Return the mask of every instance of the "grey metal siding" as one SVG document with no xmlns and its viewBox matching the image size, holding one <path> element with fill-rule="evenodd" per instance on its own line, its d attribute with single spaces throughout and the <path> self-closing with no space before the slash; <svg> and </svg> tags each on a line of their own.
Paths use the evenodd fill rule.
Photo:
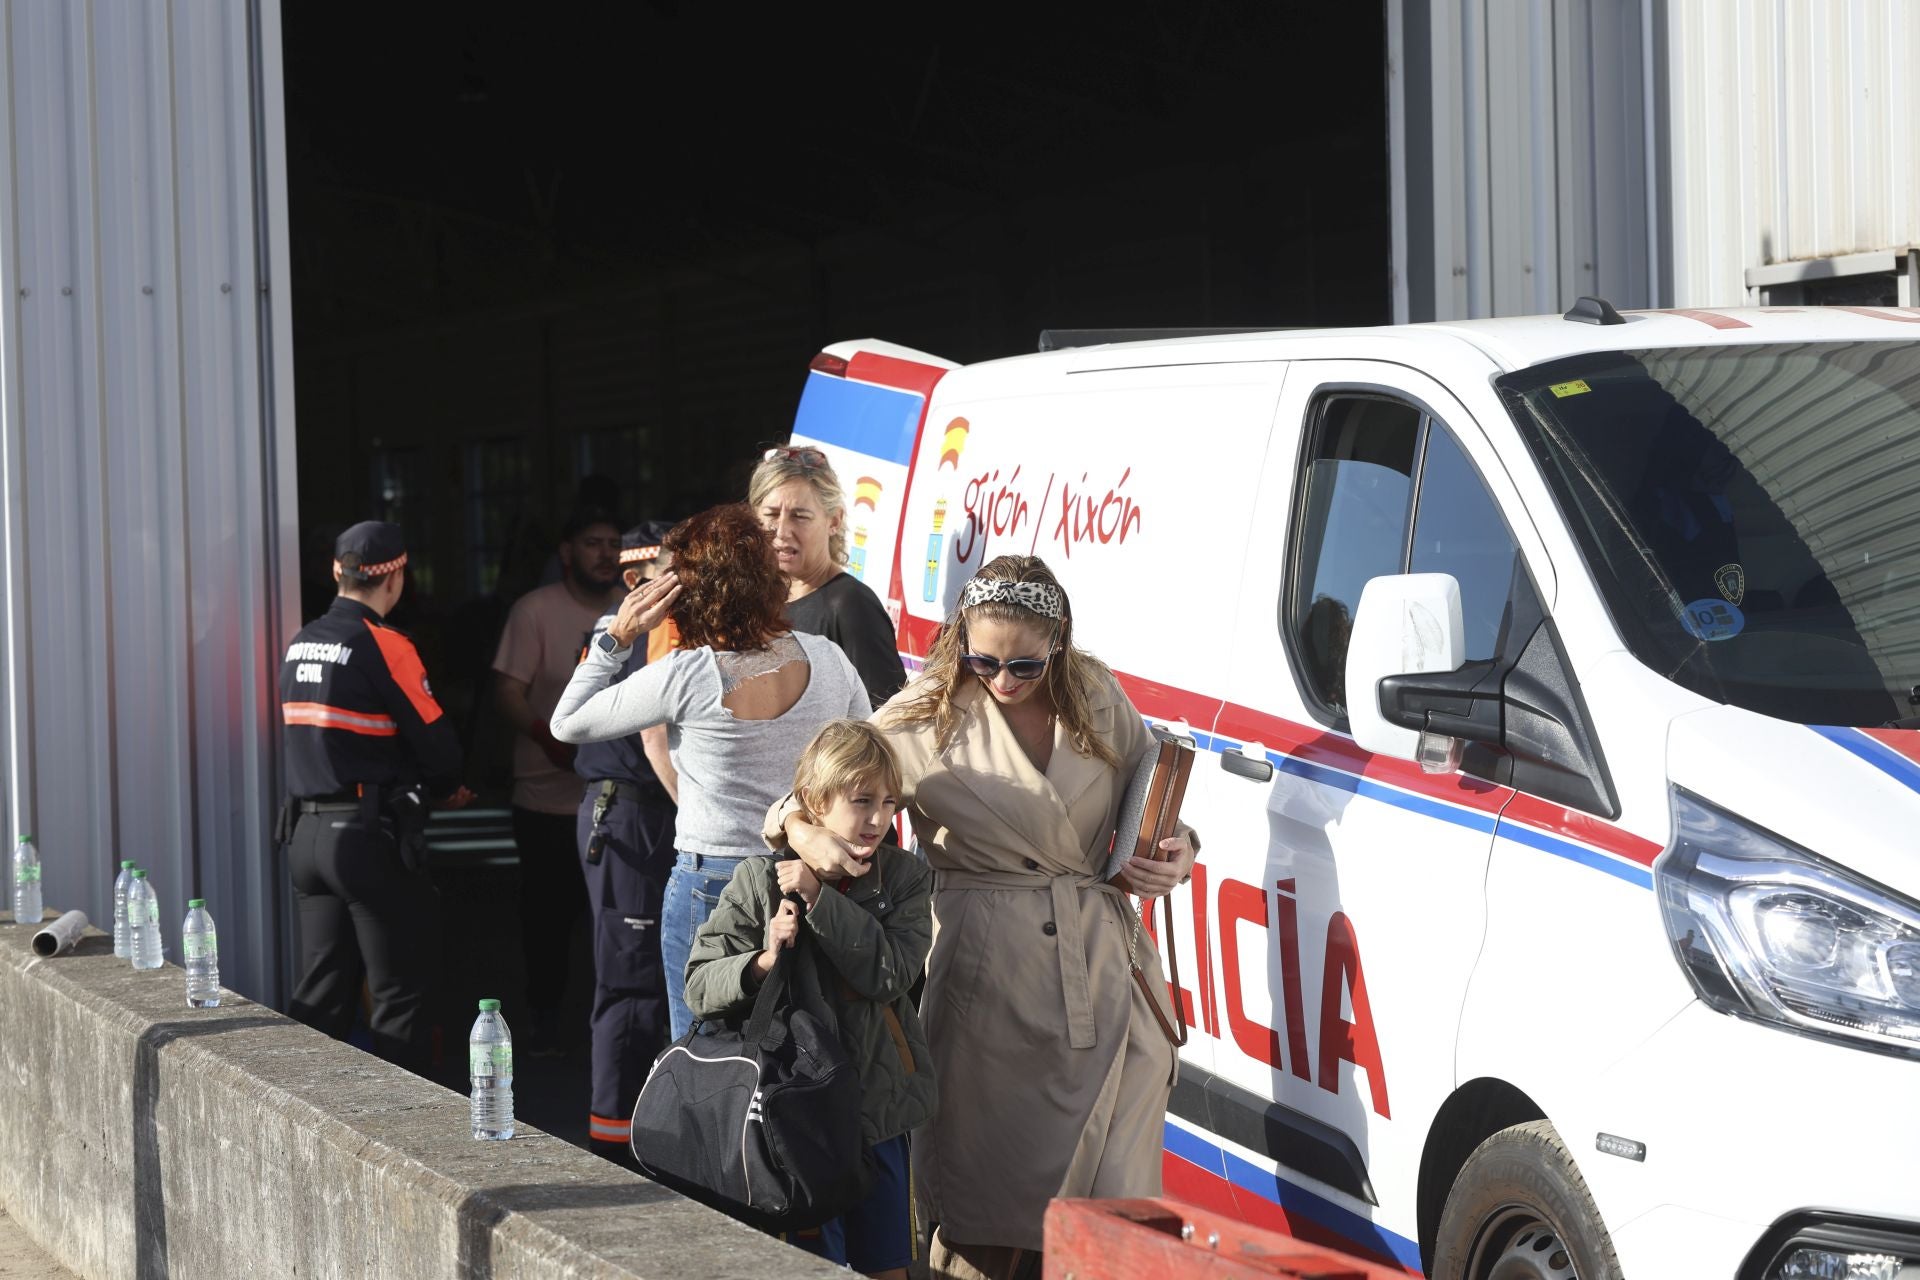
<svg viewBox="0 0 1920 1280">
<path fill-rule="evenodd" d="M 1748 268 L 1868 251 L 1901 250 L 1920 241 L 1920 98 L 1911 81 L 1920 62 L 1920 7 L 1906 0 L 1389 0 L 1396 113 L 1393 130 L 1396 218 L 1405 224 L 1395 318 L 1421 320 L 1557 311 L 1583 293 L 1597 293 L 1623 306 L 1728 306 L 1760 301 L 1745 285 Z"/>
<path fill-rule="evenodd" d="M 1672 150 L 1673 282 L 1675 305 L 1733 305 L 1760 300 L 1748 293 L 1743 272 L 1749 267 L 1920 244 L 1920 101 L 1912 79 L 1920 65 L 1920 7 L 1907 0 L 1730 0 L 1726 3 L 1671 3 L 1669 48 L 1661 71 L 1671 87 L 1666 129 Z"/>
<path fill-rule="evenodd" d="M 137 0 L 7 1 L 0 4 L 0 140 L 0 472 L 5 498 L 4 758 L 12 832 L 32 829 L 44 855 L 48 903 L 106 918 L 118 858 L 131 857 L 152 870 L 174 959 L 187 896 L 207 896 L 221 926 L 223 977 L 232 987 L 270 1001 L 280 996 L 284 890 L 268 843 L 278 779 L 275 674 L 294 608 L 290 323 L 284 286 L 286 241 L 277 0 L 207 4 Z"/>
<path fill-rule="evenodd" d="M 1600 293 L 1623 305 L 1650 305 L 1642 8 L 1619 0 L 1390 0 L 1399 46 L 1389 54 L 1403 106 L 1393 132 L 1397 216 L 1406 225 L 1404 259 L 1394 267 L 1407 283 L 1396 294 L 1396 321 L 1555 312 L 1581 294 Z"/>
</svg>

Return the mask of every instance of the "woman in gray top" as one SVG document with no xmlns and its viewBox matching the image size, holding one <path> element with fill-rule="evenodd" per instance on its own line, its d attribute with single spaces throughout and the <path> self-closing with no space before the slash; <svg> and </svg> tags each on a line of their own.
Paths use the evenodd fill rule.
<svg viewBox="0 0 1920 1280">
<path fill-rule="evenodd" d="M 675 867 L 668 879 L 658 930 L 673 1039 L 681 1037 L 692 1023 L 684 999 L 684 970 L 693 939 L 743 858 L 765 852 L 760 830 L 766 809 L 789 790 L 796 760 L 818 729 L 833 719 L 870 715 L 869 697 L 855 669 L 832 641 L 788 630 L 783 614 L 788 587 L 775 562 L 770 539 L 748 507 L 730 504 L 699 514 L 669 532 L 662 549 L 673 556 L 673 570 L 630 593 L 599 644 L 590 645 L 555 710 L 550 726 L 557 740 L 577 743 L 618 738 L 654 725 L 667 725 L 670 757 L 679 777 Z M 636 639 L 670 615 L 681 641 L 668 656 L 612 684 Z"/>
</svg>

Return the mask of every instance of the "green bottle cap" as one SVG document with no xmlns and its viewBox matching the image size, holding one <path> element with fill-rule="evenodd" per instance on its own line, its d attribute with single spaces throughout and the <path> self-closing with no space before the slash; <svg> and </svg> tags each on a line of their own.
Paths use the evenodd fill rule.
<svg viewBox="0 0 1920 1280">
<path fill-rule="evenodd" d="M 22 834 L 19 838 L 19 843 L 33 843 L 34 837 L 30 834 Z"/>
<path fill-rule="evenodd" d="M 500 1008 L 500 1001 L 497 999 L 483 999 L 478 1002 L 478 1007 L 481 1012 L 498 1012 Z"/>
<path fill-rule="evenodd" d="M 131 870 L 138 864 L 133 860 L 123 860 L 120 864 L 122 870 Z"/>
<path fill-rule="evenodd" d="M 132 877 L 136 879 L 143 879 L 147 877 L 147 870 L 135 868 L 132 872 Z"/>
<path fill-rule="evenodd" d="M 189 900 L 188 905 L 190 909 L 195 909 L 205 907 L 205 900 L 201 898 L 194 898 Z"/>
</svg>

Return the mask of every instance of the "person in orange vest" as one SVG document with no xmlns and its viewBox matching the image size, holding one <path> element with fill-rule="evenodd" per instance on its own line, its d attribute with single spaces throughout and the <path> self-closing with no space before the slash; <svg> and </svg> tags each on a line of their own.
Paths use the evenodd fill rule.
<svg viewBox="0 0 1920 1280">
<path fill-rule="evenodd" d="M 421 1073 L 429 1068 L 426 1006 L 437 951 L 438 903 L 424 864 L 424 824 L 431 798 L 457 808 L 473 798 L 457 781 L 464 757 L 456 731 L 432 692 L 413 641 L 384 622 L 404 591 L 406 553 L 401 529 L 391 523 L 368 521 L 351 526 L 336 541 L 333 570 L 339 593 L 328 611 L 296 634 L 284 655 L 279 682 L 289 799 L 281 818 L 302 933 L 301 975 L 288 1010 L 297 1019 L 340 1039 L 351 1029 L 364 977 L 372 998 L 371 1029 L 374 1049 L 382 1057 Z"/>
</svg>

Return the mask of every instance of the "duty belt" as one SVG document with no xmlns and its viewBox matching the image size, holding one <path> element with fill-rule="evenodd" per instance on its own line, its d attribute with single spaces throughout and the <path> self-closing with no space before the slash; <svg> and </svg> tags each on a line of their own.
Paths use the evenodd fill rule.
<svg viewBox="0 0 1920 1280">
<path fill-rule="evenodd" d="M 606 836 L 605 816 L 615 799 L 623 799 L 636 804 L 648 795 L 640 786 L 634 783 L 613 779 L 589 781 L 589 788 L 597 792 L 591 813 L 591 826 L 584 857 L 587 864 L 596 865 L 602 860 Z M 660 794 L 664 797 L 663 787 Z"/>
<path fill-rule="evenodd" d="M 647 794 L 638 784 L 614 779 L 589 780 L 588 787 L 597 792 L 601 798 L 612 797 L 638 802 Z"/>
</svg>

